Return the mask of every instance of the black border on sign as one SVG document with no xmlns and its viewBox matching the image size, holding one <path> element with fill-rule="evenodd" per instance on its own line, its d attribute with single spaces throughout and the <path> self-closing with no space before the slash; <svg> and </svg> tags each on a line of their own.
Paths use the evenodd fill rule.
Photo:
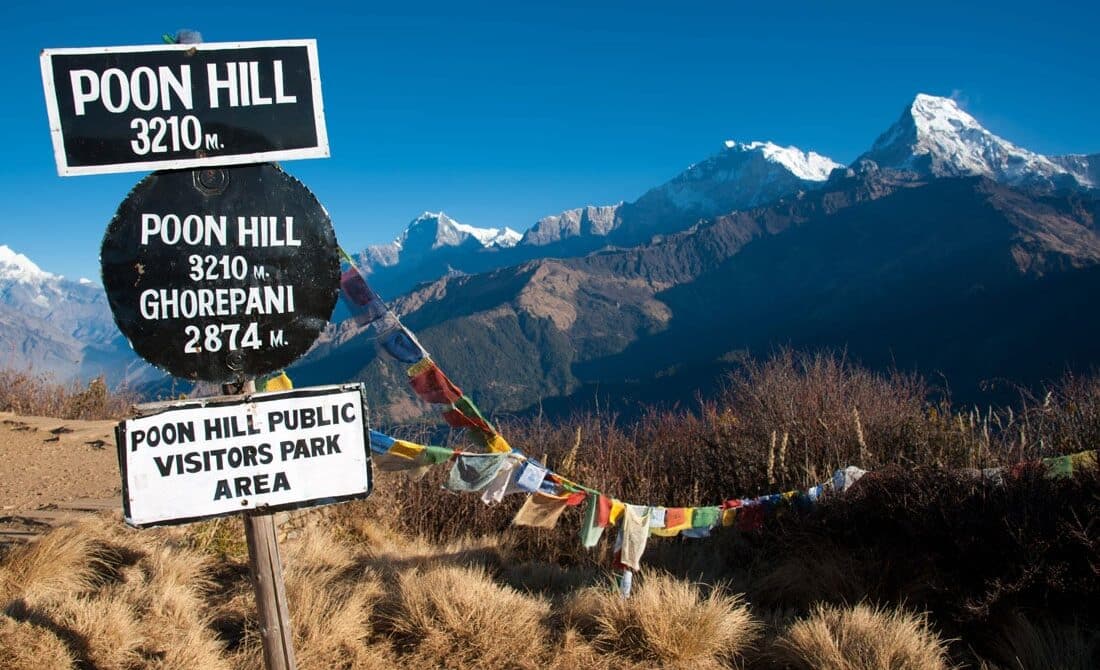
<svg viewBox="0 0 1100 670">
<path fill-rule="evenodd" d="M 122 481 L 122 501 L 125 524 L 135 528 L 145 528 L 186 524 L 202 520 L 256 512 L 273 512 L 312 508 L 325 505 L 364 499 L 373 492 L 373 474 L 368 410 L 362 382 L 295 389 L 286 391 L 264 392 L 233 396 L 227 396 L 137 405 L 138 417 L 148 417 L 179 409 L 196 409 L 286 399 L 329 395 L 333 392 L 359 391 L 362 409 L 364 442 L 366 459 L 367 491 L 341 496 L 319 498 L 273 506 L 248 507 L 220 513 L 138 524 L 132 523 L 125 449 L 125 420 L 115 426 L 116 447 Z"/>
<path fill-rule="evenodd" d="M 316 39 L 289 39 L 245 42 L 229 42 L 186 44 L 162 44 L 104 47 L 54 48 L 43 49 L 40 54 L 40 66 L 57 171 L 60 177 L 172 169 L 189 169 L 298 159 L 331 157 L 321 89 Z M 316 146 L 310 147 L 192 158 L 174 158 L 125 163 L 109 163 L 87 166 L 70 166 L 64 147 L 64 135 L 60 120 L 61 116 L 54 84 L 52 55 L 108 54 L 113 53 L 142 53 L 172 51 L 228 51 L 244 49 L 282 46 L 307 48 L 314 109 L 314 122 L 317 138 Z"/>
</svg>

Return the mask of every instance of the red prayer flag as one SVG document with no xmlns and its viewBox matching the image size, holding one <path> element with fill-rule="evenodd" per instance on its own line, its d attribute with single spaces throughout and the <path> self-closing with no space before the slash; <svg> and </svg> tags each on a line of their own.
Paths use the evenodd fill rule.
<svg viewBox="0 0 1100 670">
<path fill-rule="evenodd" d="M 597 500 L 597 509 L 596 524 L 601 527 L 605 528 L 609 526 L 612 506 L 611 498 L 600 493 Z"/>
<path fill-rule="evenodd" d="M 684 525 L 686 518 L 686 508 L 666 508 L 665 525 L 666 528 L 671 528 Z"/>
<path fill-rule="evenodd" d="M 436 404 L 451 404 L 462 398 L 462 391 L 449 380 L 439 367 L 432 363 L 422 372 L 410 378 L 410 384 L 419 397 L 426 402 Z"/>
<path fill-rule="evenodd" d="M 736 528 L 740 531 L 755 531 L 760 529 L 764 526 L 765 514 L 764 504 L 757 504 L 756 505 L 742 506 L 737 518 L 737 523 Z"/>
<path fill-rule="evenodd" d="M 444 412 L 443 417 L 447 424 L 453 427 L 470 429 L 478 431 L 491 435 L 493 432 L 485 422 L 477 419 L 469 417 L 456 409 L 452 409 Z"/>
<path fill-rule="evenodd" d="M 581 491 L 572 493 L 566 498 L 566 506 L 575 506 L 580 504 L 586 499 L 588 495 L 586 492 Z"/>
</svg>

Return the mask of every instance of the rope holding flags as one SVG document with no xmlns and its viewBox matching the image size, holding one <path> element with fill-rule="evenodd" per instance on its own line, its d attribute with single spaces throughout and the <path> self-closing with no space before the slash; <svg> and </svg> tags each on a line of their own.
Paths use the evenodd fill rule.
<svg viewBox="0 0 1100 670">
<path fill-rule="evenodd" d="M 621 596 L 627 598 L 650 536 L 704 538 L 717 528 L 732 528 L 746 533 L 760 530 L 768 519 L 789 510 L 806 511 L 826 498 L 844 493 L 867 473 L 854 465 L 837 470 L 829 480 L 805 490 L 794 490 L 749 498 L 730 498 L 717 505 L 686 507 L 631 504 L 562 476 L 518 450 L 513 449 L 462 390 L 450 380 L 417 339 L 369 285 L 351 256 L 339 249 L 344 261 L 341 270 L 341 297 L 358 325 L 378 329 L 377 344 L 393 359 L 410 367 L 405 370 L 412 390 L 424 402 L 443 407 L 442 417 L 449 426 L 462 429 L 487 452 L 469 452 L 407 442 L 371 429 L 370 439 L 375 464 L 383 471 L 403 471 L 418 479 L 434 466 L 449 462 L 451 467 L 444 488 L 453 492 L 479 493 L 485 505 L 499 504 L 510 493 L 528 496 L 512 521 L 516 525 L 553 529 L 567 508 L 585 505 L 579 540 L 585 548 L 596 547 L 608 528 L 617 527 L 613 551 Z M 1074 470 L 1097 465 L 1096 450 L 1041 460 L 1049 478 L 1069 477 Z M 999 481 L 1018 472 L 1018 467 L 967 471 L 973 476 Z M 290 388 L 290 379 L 282 371 L 263 381 L 270 388 Z"/>
<path fill-rule="evenodd" d="M 406 371 L 410 385 L 417 396 L 426 403 L 443 406 L 443 418 L 450 426 L 467 430 L 473 440 L 488 451 L 496 453 L 508 453 L 512 448 L 460 388 L 450 380 L 411 331 L 402 324 L 399 318 L 368 284 L 365 273 L 361 271 L 353 257 L 340 247 L 342 260 L 341 275 L 341 299 L 359 326 L 376 328 L 379 332 L 376 339 L 381 349 L 394 360 L 409 366 Z"/>
</svg>

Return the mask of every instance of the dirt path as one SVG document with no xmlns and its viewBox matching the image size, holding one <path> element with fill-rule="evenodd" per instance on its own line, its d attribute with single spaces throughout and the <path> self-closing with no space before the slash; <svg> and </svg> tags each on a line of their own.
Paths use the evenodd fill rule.
<svg viewBox="0 0 1100 670">
<path fill-rule="evenodd" d="M 83 514 L 109 509 L 121 509 L 120 493 L 121 487 L 113 433 L 115 421 L 79 421 L 17 415 L 0 411 L 0 542 L 18 541 L 30 538 L 56 524 Z"/>
</svg>

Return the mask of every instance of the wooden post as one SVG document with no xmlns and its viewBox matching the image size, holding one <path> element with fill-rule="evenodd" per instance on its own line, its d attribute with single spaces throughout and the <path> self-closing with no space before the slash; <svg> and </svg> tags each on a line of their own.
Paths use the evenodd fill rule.
<svg viewBox="0 0 1100 670">
<path fill-rule="evenodd" d="M 296 665 L 283 571 L 277 540 L 273 513 L 265 510 L 250 510 L 243 514 L 244 530 L 248 548 L 250 573 L 255 593 L 265 666 L 269 670 L 296 670 Z M 247 381 L 236 393 L 243 394 L 255 392 L 255 381 Z"/>
<path fill-rule="evenodd" d="M 249 554 L 249 566 L 256 597 L 266 670 L 296 670 L 297 666 L 295 660 L 282 565 L 275 532 L 274 514 L 270 512 L 256 511 L 244 513 L 244 525 Z"/>
</svg>

